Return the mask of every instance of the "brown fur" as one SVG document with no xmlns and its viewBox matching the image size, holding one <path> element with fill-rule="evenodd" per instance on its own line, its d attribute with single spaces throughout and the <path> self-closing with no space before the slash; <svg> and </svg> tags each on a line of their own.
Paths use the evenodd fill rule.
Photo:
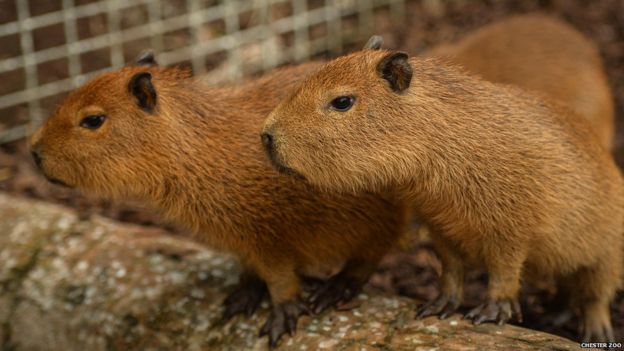
<svg viewBox="0 0 624 351">
<path fill-rule="evenodd" d="M 209 88 L 188 77 L 188 72 L 173 68 L 145 67 L 129 67 L 97 77 L 72 93 L 32 138 L 32 148 L 42 157 L 42 169 L 46 176 L 82 190 L 118 199 L 134 197 L 158 208 L 169 218 L 188 227 L 197 239 L 217 249 L 233 253 L 241 259 L 247 274 L 257 275 L 266 282 L 274 305 L 296 299 L 300 292 L 299 275 L 328 276 L 344 265 L 356 279 L 365 282 L 379 260 L 396 242 L 404 222 L 401 205 L 379 195 L 332 195 L 318 192 L 301 182 L 276 172 L 265 159 L 258 135 L 263 120 L 283 95 L 306 75 L 320 67 L 318 62 L 278 70 L 237 87 Z M 158 102 L 153 113 L 141 110 L 126 86 L 135 74 L 146 71 L 152 74 Z M 107 119 L 100 129 L 92 130 L 79 127 L 81 118 L 97 112 L 106 114 Z"/>
<path fill-rule="evenodd" d="M 429 226 L 444 265 L 442 297 L 461 300 L 464 264 L 484 267 L 489 274 L 489 309 L 499 303 L 516 303 L 521 276 L 528 278 L 545 275 L 574 282 L 574 288 L 569 292 L 584 316 L 585 338 L 605 339 L 612 336 L 608 305 L 621 281 L 623 256 L 624 192 L 621 175 L 612 158 L 600 144 L 586 121 L 564 107 L 514 87 L 494 84 L 466 74 L 435 59 L 409 59 L 413 77 L 407 90 L 395 92 L 380 74 L 378 64 L 394 53 L 383 51 L 366 51 L 338 58 L 310 77 L 272 112 L 265 124 L 264 132 L 273 136 L 275 161 L 299 174 L 322 189 L 355 193 L 392 189 L 411 201 L 420 219 Z M 328 106 L 335 97 L 353 95 L 356 103 L 346 112 L 335 111 Z M 396 64 L 391 72 L 402 69 Z"/>
<path fill-rule="evenodd" d="M 492 82 L 508 84 L 542 93 L 567 105 L 590 122 L 604 147 L 611 149 L 614 133 L 614 109 L 612 95 L 607 81 L 598 49 L 587 37 L 569 25 L 554 18 L 540 15 L 523 15 L 509 18 L 481 28 L 461 39 L 458 43 L 439 46 L 430 51 L 428 55 L 447 59 Z"/>
</svg>

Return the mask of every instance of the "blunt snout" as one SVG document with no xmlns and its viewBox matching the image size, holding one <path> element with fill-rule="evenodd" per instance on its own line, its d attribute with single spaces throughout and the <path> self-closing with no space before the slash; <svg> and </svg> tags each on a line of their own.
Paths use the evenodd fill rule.
<svg viewBox="0 0 624 351">
<path fill-rule="evenodd" d="M 264 127 L 260 135 L 262 144 L 266 154 L 271 163 L 276 170 L 282 173 L 298 176 L 295 172 L 286 166 L 283 162 L 282 156 L 279 149 L 280 147 L 278 139 L 279 137 L 276 132 L 276 125 L 273 120 L 271 115 L 265 123 Z"/>
<path fill-rule="evenodd" d="M 278 150 L 276 148 L 275 137 L 273 133 L 266 128 L 261 134 L 261 138 L 262 144 L 268 158 L 275 169 L 281 172 L 285 173 L 289 173 L 287 167 L 282 164 L 281 159 L 278 154 Z"/>
<path fill-rule="evenodd" d="M 44 160 L 44 156 L 42 156 L 40 149 L 39 142 L 34 142 L 36 143 L 31 143 L 30 152 L 35 164 L 44 177 L 49 181 L 54 184 L 60 185 L 62 186 L 69 187 L 68 184 L 49 174 L 47 169 L 46 171 L 43 164 Z"/>
</svg>

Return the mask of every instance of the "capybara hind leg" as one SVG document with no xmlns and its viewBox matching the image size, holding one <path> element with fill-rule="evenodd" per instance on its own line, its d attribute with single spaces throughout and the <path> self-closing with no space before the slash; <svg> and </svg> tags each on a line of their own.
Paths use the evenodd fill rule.
<svg viewBox="0 0 624 351">
<path fill-rule="evenodd" d="M 613 272 L 619 272 L 619 268 L 614 265 L 599 265 L 598 267 L 592 268 L 583 268 L 573 275 L 573 280 L 577 282 L 575 286 L 571 287 L 572 300 L 580 307 L 583 333 L 583 341 L 603 342 L 614 341 L 614 337 L 611 322 L 609 308 L 609 303 L 615 294 L 618 282 L 617 280 L 618 276 Z"/>
<path fill-rule="evenodd" d="M 610 317 L 609 306 L 609 302 L 603 299 L 590 302 L 586 302 L 582 308 L 583 318 L 583 341 L 588 342 L 592 341 L 599 342 L 603 342 L 614 341 L 614 336 Z"/>
<path fill-rule="evenodd" d="M 489 278 L 488 287 L 488 300 L 484 303 L 476 307 L 467 313 L 465 317 L 468 319 L 472 319 L 474 324 L 480 324 L 484 322 L 495 322 L 501 325 L 515 317 L 518 322 L 522 322 L 522 315 L 518 298 L 522 268 L 525 258 L 524 253 L 520 250 L 515 252 L 510 247 L 505 249 L 499 248 L 492 256 L 486 263 Z"/>
<path fill-rule="evenodd" d="M 437 298 L 422 305 L 417 308 L 416 313 L 416 318 L 422 318 L 433 315 L 439 315 L 441 319 L 447 318 L 460 306 L 463 299 L 464 264 L 458 254 L 450 247 L 441 240 L 438 235 L 432 235 L 433 244 L 442 264 L 441 289 L 440 293 Z"/>
</svg>

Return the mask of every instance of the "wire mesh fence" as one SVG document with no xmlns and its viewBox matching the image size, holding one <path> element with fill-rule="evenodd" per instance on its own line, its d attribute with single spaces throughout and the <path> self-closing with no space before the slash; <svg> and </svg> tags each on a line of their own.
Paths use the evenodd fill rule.
<svg viewBox="0 0 624 351">
<path fill-rule="evenodd" d="M 0 144 L 25 137 L 39 125 L 49 109 L 53 108 L 63 95 L 98 73 L 123 66 L 146 48 L 153 49 L 161 65 L 181 64 L 190 66 L 195 74 L 211 73 L 205 77 L 208 82 L 232 81 L 248 75 L 275 67 L 286 62 L 299 62 L 321 54 L 338 54 L 350 43 L 364 40 L 375 31 L 375 15 L 381 12 L 396 22 L 401 22 L 405 7 L 404 0 L 181 0 L 112 0 L 104 1 L 82 0 L 17 0 L 0 2 L 0 110 Z"/>
</svg>

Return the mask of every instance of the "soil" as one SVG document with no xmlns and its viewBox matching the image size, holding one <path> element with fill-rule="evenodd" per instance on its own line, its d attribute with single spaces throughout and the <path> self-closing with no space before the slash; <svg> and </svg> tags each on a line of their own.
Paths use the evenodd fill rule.
<svg viewBox="0 0 624 351">
<path fill-rule="evenodd" d="M 377 32 L 384 36 L 387 47 L 399 47 L 409 52 L 418 53 L 437 43 L 456 39 L 469 31 L 489 22 L 512 14 L 532 12 L 541 12 L 565 19 L 598 43 L 602 54 L 616 101 L 617 131 L 614 154 L 620 166 L 624 166 L 624 64 L 624 1 L 618 0 L 585 1 L 581 0 L 473 1 L 431 1 L 409 1 L 404 24 L 398 25 L 389 17 L 388 12 L 375 16 Z M 30 158 L 26 142 L 22 140 L 0 146 L 0 191 L 61 203 L 78 209 L 83 216 L 98 214 L 124 221 L 153 226 L 164 226 L 176 235 L 183 232 L 169 224 L 163 222 L 151 211 L 131 202 L 113 203 L 49 184 L 37 172 Z M 437 275 L 439 271 L 439 264 L 426 239 L 421 237 L 413 239 L 405 250 L 388 255 L 369 284 L 376 289 L 424 300 L 432 299 L 438 292 Z M 576 319 L 557 326 L 549 322 L 548 308 L 555 304 L 553 287 L 548 281 L 538 286 L 525 287 L 521 296 L 525 321 L 520 325 L 564 336 L 575 340 L 579 339 Z M 474 306 L 484 299 L 486 277 L 481 271 L 468 273 L 466 289 L 466 307 Z M 624 293 L 621 292 L 612 305 L 612 317 L 618 340 L 624 340 Z M 364 43 L 359 43 L 347 49 L 355 50 Z"/>
</svg>

